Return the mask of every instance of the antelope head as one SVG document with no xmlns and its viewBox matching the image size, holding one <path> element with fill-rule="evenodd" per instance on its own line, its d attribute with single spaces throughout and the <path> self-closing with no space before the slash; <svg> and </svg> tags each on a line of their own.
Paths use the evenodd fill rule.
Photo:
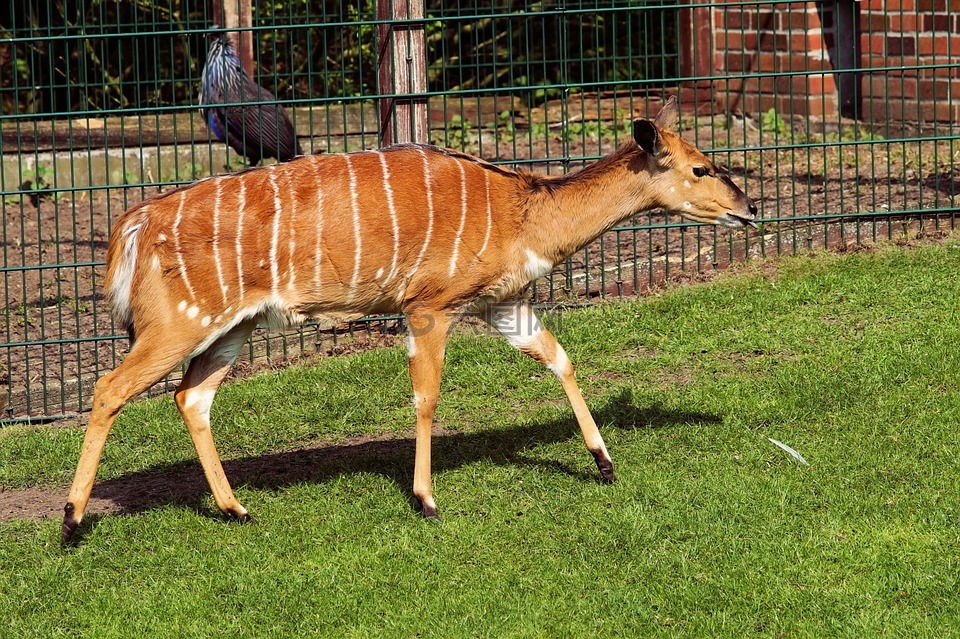
<svg viewBox="0 0 960 639">
<path fill-rule="evenodd" d="M 649 158 L 646 169 L 650 177 L 649 190 L 659 200 L 658 206 L 693 221 L 736 228 L 747 225 L 756 228 L 754 220 L 758 212 L 756 205 L 729 177 L 727 173 L 716 166 L 703 153 L 680 137 L 677 132 L 678 109 L 675 97 L 671 97 L 653 121 L 640 119 L 633 122 L 634 140 Z"/>
</svg>

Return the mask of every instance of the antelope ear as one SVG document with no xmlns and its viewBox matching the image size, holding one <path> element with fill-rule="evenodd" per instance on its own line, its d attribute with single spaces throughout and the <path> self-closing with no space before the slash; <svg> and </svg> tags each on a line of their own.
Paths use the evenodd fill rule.
<svg viewBox="0 0 960 639">
<path fill-rule="evenodd" d="M 633 121 L 633 132 L 634 140 L 640 148 L 650 155 L 657 155 L 660 150 L 660 134 L 654 123 L 644 119 L 638 119 Z"/>
<path fill-rule="evenodd" d="M 677 126 L 679 118 L 679 110 L 676 96 L 671 96 L 664 104 L 660 111 L 654 119 L 654 124 L 660 129 L 674 133 L 676 133 L 678 128 Z"/>
</svg>

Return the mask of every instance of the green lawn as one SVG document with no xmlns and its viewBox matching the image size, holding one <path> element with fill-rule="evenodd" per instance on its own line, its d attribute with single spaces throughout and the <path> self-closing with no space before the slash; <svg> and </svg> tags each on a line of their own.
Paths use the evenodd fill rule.
<svg viewBox="0 0 960 639">
<path fill-rule="evenodd" d="M 616 466 L 619 483 L 603 486 L 556 379 L 498 339 L 463 330 L 449 346 L 438 423 L 448 432 L 434 440 L 435 491 L 443 522 L 423 522 L 411 507 L 413 409 L 403 349 L 384 349 L 270 373 L 227 385 L 214 405 L 214 432 L 238 497 L 258 522 L 251 527 L 221 519 L 201 481 L 193 447 L 169 397 L 128 406 L 110 436 L 96 489 L 111 494 L 142 487 L 151 506 L 136 514 L 86 517 L 76 547 L 59 546 L 59 521 L 0 523 L 0 637 L 96 636 L 391 637 L 901 636 L 960 637 L 960 240 L 940 244 L 755 264 L 707 284 L 681 288 L 631 303 L 608 304 L 547 318 L 571 357 Z M 0 488 L 47 487 L 66 492 L 79 452 L 82 430 L 55 426 L 11 426 L 0 431 Z M 767 438 L 793 446 L 810 464 L 802 465 Z"/>
</svg>

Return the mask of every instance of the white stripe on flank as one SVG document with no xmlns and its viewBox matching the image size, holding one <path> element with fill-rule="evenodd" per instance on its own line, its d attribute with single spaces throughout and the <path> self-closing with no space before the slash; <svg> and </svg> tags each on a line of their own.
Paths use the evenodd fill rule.
<svg viewBox="0 0 960 639">
<path fill-rule="evenodd" d="M 292 190 L 293 186 L 290 181 L 288 173 L 287 176 L 287 184 L 290 195 L 290 218 L 289 239 L 288 246 L 289 250 L 288 259 L 288 290 L 293 293 L 296 275 L 294 259 L 296 244 L 296 228 L 295 224 L 296 210 L 296 197 Z"/>
<path fill-rule="evenodd" d="M 383 184 L 390 213 L 393 230 L 394 242 L 394 248 L 392 261 L 390 270 L 385 281 L 391 280 L 396 274 L 398 257 L 400 244 L 399 239 L 399 229 L 392 188 L 390 184 L 390 175 L 387 164 L 385 155 L 378 151 L 383 175 Z"/>
<path fill-rule="evenodd" d="M 275 174 L 278 164 L 274 164 L 269 167 L 268 174 L 268 178 L 273 191 L 274 205 L 274 215 L 271 244 L 270 252 L 269 256 L 272 281 L 272 294 L 275 298 L 279 298 L 278 291 L 279 280 L 278 275 L 278 270 L 277 253 L 279 237 L 281 205 L 279 188 L 277 183 Z"/>
<path fill-rule="evenodd" d="M 246 193 L 245 180 L 246 175 L 238 177 L 240 186 L 238 195 L 237 218 L 237 222 L 235 246 L 237 273 L 237 278 L 239 297 L 238 303 L 242 304 L 244 296 L 243 270 L 242 259 L 242 245 L 241 241 L 243 228 L 243 218 L 245 206 L 245 197 Z"/>
<path fill-rule="evenodd" d="M 466 223 L 467 207 L 467 199 L 466 178 L 464 166 L 462 162 L 456 161 L 460 173 L 461 183 L 461 221 L 454 241 L 453 250 L 450 263 L 449 274 L 452 277 L 455 271 L 459 252 L 459 246 L 461 242 L 461 237 Z"/>
<path fill-rule="evenodd" d="M 177 257 L 180 273 L 191 300 L 196 298 L 194 290 L 190 283 L 184 259 L 179 240 L 179 227 L 182 217 L 186 196 L 186 188 L 180 192 L 180 198 L 177 212 L 172 229 L 174 237 L 174 249 Z"/>
<path fill-rule="evenodd" d="M 229 288 L 225 282 L 220 257 L 219 242 L 220 220 L 220 213 L 222 193 L 222 178 L 216 178 L 216 195 L 214 203 L 213 220 L 213 239 L 212 250 L 214 258 L 218 280 L 222 293 L 224 306 L 228 303 L 227 293 Z"/>
<path fill-rule="evenodd" d="M 347 298 L 345 301 L 348 305 L 352 300 L 356 292 L 360 269 L 362 242 L 360 229 L 359 208 L 356 175 L 349 155 L 345 155 L 344 158 L 346 160 L 349 178 L 351 200 L 353 219 L 354 235 L 356 247 L 353 274 L 351 278 L 350 287 Z"/>
<path fill-rule="evenodd" d="M 319 157 L 315 155 L 311 157 L 311 161 L 314 166 L 316 176 L 317 220 L 317 232 L 315 242 L 314 286 L 315 290 L 319 295 L 321 279 L 322 232 L 323 228 L 323 194 L 319 172 L 316 169 L 319 161 Z"/>
<path fill-rule="evenodd" d="M 426 194 L 428 211 L 428 224 L 424 243 L 413 267 L 407 276 L 407 280 L 411 280 L 418 269 L 424 257 L 431 238 L 433 225 L 434 211 L 432 196 L 432 190 L 430 184 L 430 173 L 428 159 L 423 149 L 419 147 L 417 149 L 422 158 L 424 170 L 424 185 Z"/>
<path fill-rule="evenodd" d="M 476 255 L 479 258 L 484 252 L 488 245 L 491 233 L 492 223 L 492 206 L 490 196 L 490 183 L 489 179 L 490 171 L 484 171 L 485 182 L 486 204 L 487 223 L 485 235 L 483 243 L 480 249 Z"/>
</svg>

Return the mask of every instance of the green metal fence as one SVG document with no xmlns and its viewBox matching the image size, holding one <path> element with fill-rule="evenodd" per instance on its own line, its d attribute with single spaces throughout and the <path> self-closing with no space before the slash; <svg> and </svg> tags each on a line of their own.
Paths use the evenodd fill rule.
<svg viewBox="0 0 960 639">
<path fill-rule="evenodd" d="M 685 136 L 724 165 L 762 208 L 759 231 L 731 231 L 686 223 L 653 211 L 615 229 L 537 283 L 532 294 L 543 304 L 577 304 L 638 294 L 667 279 L 708 273 L 734 262 L 819 249 L 845 250 L 879 240 L 951 231 L 957 223 L 960 104 L 960 9 L 947 0 L 785 2 L 445 1 L 427 0 L 424 20 L 377 20 L 375 1 L 253 1 L 250 27 L 257 79 L 290 112 L 305 152 L 343 152 L 379 145 L 378 97 L 427 99 L 430 142 L 467 151 L 508 167 L 554 174 L 575 170 L 626 142 L 630 117 L 655 112 L 664 93 L 681 96 Z M 53 418 L 86 409 L 96 377 L 115 366 L 127 347 L 103 302 L 100 286 L 111 221 L 131 204 L 164 189 L 243 166 L 245 161 L 210 136 L 198 113 L 198 90 L 210 29 L 224 21 L 207 2 L 66 2 L 15 0 L 0 9 L 0 206 L 4 215 L 0 290 L 4 304 L 0 364 L 0 421 Z M 378 78 L 378 28 L 424 26 L 427 91 L 421 95 L 382 90 Z M 345 335 L 377 335 L 395 330 L 397 318 L 374 318 L 332 330 L 311 325 L 285 335 L 256 333 L 242 361 L 252 365 L 330 350 Z"/>
</svg>

